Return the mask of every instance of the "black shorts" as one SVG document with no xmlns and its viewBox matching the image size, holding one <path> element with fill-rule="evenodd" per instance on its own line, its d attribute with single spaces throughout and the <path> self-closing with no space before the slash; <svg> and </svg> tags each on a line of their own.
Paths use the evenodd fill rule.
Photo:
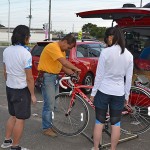
<svg viewBox="0 0 150 150">
<path fill-rule="evenodd" d="M 13 116 L 16 116 L 17 119 L 28 119 L 31 115 L 31 95 L 28 88 L 27 87 L 23 89 L 16 89 L 10 88 L 6 86 L 6 91 L 8 103 L 8 106 L 9 114 Z"/>
<path fill-rule="evenodd" d="M 121 96 L 107 95 L 109 94 L 102 93 L 102 92 L 98 90 L 94 98 L 94 103 L 95 107 L 102 109 L 108 109 L 108 105 L 110 109 L 115 110 L 123 110 L 124 107 L 125 95 Z"/>
<path fill-rule="evenodd" d="M 96 111 L 96 116 L 100 114 L 99 113 L 104 117 L 105 117 L 107 112 L 108 112 L 108 107 L 109 109 L 110 117 L 121 117 L 121 114 L 124 107 L 125 97 L 125 95 L 121 96 L 107 95 L 109 94 L 102 93 L 102 92 L 98 90 L 94 98 L 94 104 L 96 108 L 95 107 Z"/>
</svg>

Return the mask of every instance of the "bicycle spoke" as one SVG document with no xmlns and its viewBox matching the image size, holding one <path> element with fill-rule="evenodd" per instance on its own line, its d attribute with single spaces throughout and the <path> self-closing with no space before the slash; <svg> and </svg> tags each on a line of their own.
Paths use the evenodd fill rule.
<svg viewBox="0 0 150 150">
<path fill-rule="evenodd" d="M 61 134 L 67 136 L 74 136 L 80 134 L 86 127 L 88 123 L 89 117 L 88 107 L 87 106 L 80 96 L 76 95 L 73 101 L 74 101 L 73 103 L 69 101 L 72 99 L 72 98 L 70 94 L 71 93 L 65 92 L 64 93 L 60 93 L 56 98 L 56 99 L 58 102 L 58 112 L 60 113 L 54 112 L 53 126 L 56 131 Z M 69 105 L 72 104 L 72 106 Z"/>
<path fill-rule="evenodd" d="M 132 111 L 128 113 L 127 114 L 122 116 L 122 124 L 121 128 L 123 128 L 122 131 L 126 133 L 140 134 L 145 132 L 146 131 L 150 128 L 150 116 L 148 116 L 148 108 L 150 105 L 150 96 L 147 92 L 140 88 L 136 87 L 132 87 L 131 90 L 130 94 L 130 98 L 129 102 L 131 103 L 131 109 Z"/>
</svg>

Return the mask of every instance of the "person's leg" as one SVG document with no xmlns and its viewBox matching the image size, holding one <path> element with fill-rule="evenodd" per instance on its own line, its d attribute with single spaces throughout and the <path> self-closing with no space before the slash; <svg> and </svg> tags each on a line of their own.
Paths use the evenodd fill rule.
<svg viewBox="0 0 150 150">
<path fill-rule="evenodd" d="M 16 91 L 16 90 L 13 89 L 6 86 L 6 92 L 8 104 L 8 109 L 10 116 L 8 120 L 7 120 L 5 132 L 5 140 L 10 140 L 12 135 L 13 130 L 16 120 L 14 107 L 13 102 L 13 98 Z M 5 141 L 4 142 L 5 144 Z"/>
<path fill-rule="evenodd" d="M 59 80 L 58 76 L 56 81 L 55 88 L 55 96 L 59 94 Z M 57 111 L 58 103 L 58 99 L 56 100 L 55 98 L 54 111 Z"/>
<path fill-rule="evenodd" d="M 12 134 L 14 126 L 15 126 L 16 118 L 15 116 L 11 116 L 8 120 L 6 124 L 6 129 L 5 136 L 6 140 L 12 139 L 11 138 Z"/>
<path fill-rule="evenodd" d="M 16 121 L 14 126 L 12 136 L 13 134 L 13 142 L 12 146 L 18 146 L 23 132 L 24 126 L 24 120 L 20 119 L 17 119 L 16 117 Z"/>
<path fill-rule="evenodd" d="M 121 114 L 124 107 L 124 103 L 125 99 L 124 95 L 122 96 L 111 96 L 112 98 L 110 102 L 110 106 L 109 104 L 110 110 L 110 120 L 112 129 L 111 134 L 111 150 L 116 150 L 117 145 L 120 138 L 120 126 Z"/>
<path fill-rule="evenodd" d="M 99 147 L 102 136 L 102 133 L 104 125 L 106 118 L 106 114 L 108 109 L 109 97 L 108 95 L 103 93 L 99 91 L 98 91 L 95 96 L 94 99 L 95 110 L 96 120 L 94 128 L 93 136 L 94 142 L 94 150 L 99 150 Z"/>
<path fill-rule="evenodd" d="M 17 119 L 13 116 L 9 117 L 9 119 L 7 120 L 6 127 L 5 131 L 6 129 L 5 134 L 5 139 L 1 146 L 1 148 L 7 148 L 12 146 L 12 141 L 13 143 L 12 138 L 12 134 L 16 120 Z"/>
<path fill-rule="evenodd" d="M 99 146 L 102 135 L 103 128 L 104 124 L 102 124 L 98 123 L 100 124 L 95 124 L 93 134 L 94 146 L 94 150 L 99 150 Z"/>
<path fill-rule="evenodd" d="M 44 83 L 42 87 L 42 94 L 44 101 L 43 105 L 42 118 L 42 127 L 43 129 L 47 129 L 52 128 L 52 111 L 54 110 L 55 98 L 55 93 L 56 75 L 48 74 L 49 73 L 44 73 Z"/>
<path fill-rule="evenodd" d="M 23 89 L 18 89 L 17 91 L 17 95 L 14 100 L 14 105 L 16 120 L 16 122 L 15 122 L 12 134 L 13 138 L 13 141 L 11 149 L 13 149 L 15 147 L 19 149 L 19 145 L 23 132 L 24 128 L 25 120 L 30 118 L 31 112 L 31 95 L 28 88 L 27 87 Z"/>
<path fill-rule="evenodd" d="M 118 126 L 112 125 L 111 128 L 112 126 L 111 139 L 111 150 L 116 150 L 117 145 L 120 138 L 120 126 Z"/>
</svg>

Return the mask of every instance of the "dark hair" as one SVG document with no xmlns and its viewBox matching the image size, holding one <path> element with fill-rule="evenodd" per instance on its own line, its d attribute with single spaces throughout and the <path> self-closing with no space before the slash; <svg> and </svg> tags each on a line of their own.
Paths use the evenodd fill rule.
<svg viewBox="0 0 150 150">
<path fill-rule="evenodd" d="M 25 39 L 30 36 L 30 31 L 29 27 L 28 27 L 24 25 L 18 25 L 13 31 L 12 38 L 11 36 L 12 45 L 20 44 L 25 45 Z"/>
<path fill-rule="evenodd" d="M 69 45 L 71 44 L 75 44 L 76 46 L 76 39 L 72 33 L 70 33 L 66 35 L 60 40 L 62 41 L 66 40 Z"/>
<path fill-rule="evenodd" d="M 112 45 L 116 44 L 120 45 L 121 49 L 122 49 L 121 54 L 124 53 L 125 47 L 125 40 L 124 35 L 120 28 L 117 26 L 115 27 L 111 27 L 106 29 L 104 40 L 104 41 L 107 45 L 108 40 L 107 42 L 108 38 L 108 36 L 109 36 L 113 35 L 114 37 L 113 38 Z"/>
</svg>

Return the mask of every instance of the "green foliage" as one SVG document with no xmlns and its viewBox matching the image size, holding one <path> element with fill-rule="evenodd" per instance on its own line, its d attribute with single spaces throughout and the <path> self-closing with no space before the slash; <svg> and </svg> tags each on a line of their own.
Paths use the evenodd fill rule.
<svg viewBox="0 0 150 150">
<path fill-rule="evenodd" d="M 106 27 L 97 27 L 97 25 L 90 23 L 83 25 L 82 30 L 83 32 L 88 33 L 92 36 L 98 39 L 101 38 L 103 38 L 106 30 Z"/>
</svg>

